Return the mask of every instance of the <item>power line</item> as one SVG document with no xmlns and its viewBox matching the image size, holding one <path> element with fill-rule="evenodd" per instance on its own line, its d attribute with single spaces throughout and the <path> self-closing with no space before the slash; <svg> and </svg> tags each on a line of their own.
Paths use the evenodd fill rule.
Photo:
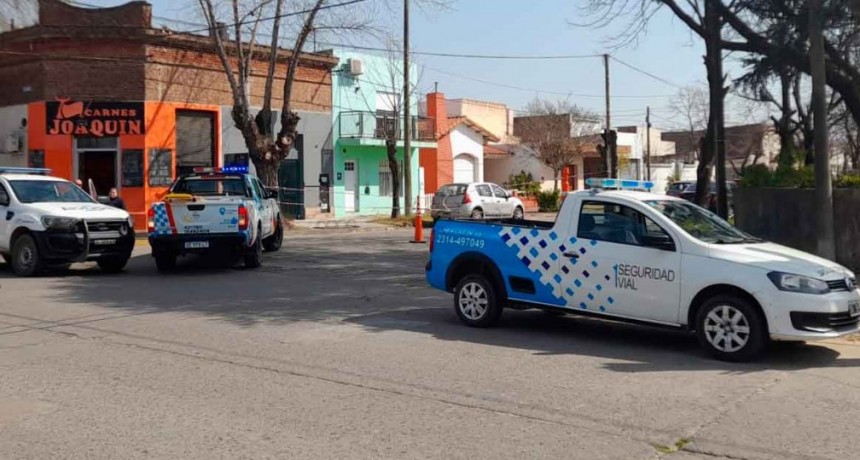
<svg viewBox="0 0 860 460">
<path fill-rule="evenodd" d="M 449 72 L 424 65 L 424 68 L 446 75 L 457 78 L 489 85 L 522 91 L 536 93 L 551 94 L 561 96 L 595 98 L 604 98 L 604 95 L 590 94 L 581 94 L 551 90 L 546 90 L 534 88 L 527 88 L 470 77 Z M 672 95 L 654 95 L 650 96 L 611 96 L 614 98 L 648 98 L 675 97 Z"/>
<path fill-rule="evenodd" d="M 660 82 L 673 87 L 681 89 L 683 87 L 663 78 L 655 75 L 644 70 L 627 63 L 613 56 L 610 56 L 613 60 L 637 72 L 647 76 Z"/>
</svg>

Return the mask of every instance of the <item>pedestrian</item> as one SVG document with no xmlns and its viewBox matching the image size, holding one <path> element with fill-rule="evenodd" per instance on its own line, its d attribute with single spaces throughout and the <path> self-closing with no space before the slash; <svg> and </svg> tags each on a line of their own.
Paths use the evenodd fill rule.
<svg viewBox="0 0 860 460">
<path fill-rule="evenodd" d="M 83 189 L 83 183 L 81 179 L 75 179 L 74 181 L 75 185 L 82 189 Z"/>
<path fill-rule="evenodd" d="M 126 208 L 124 201 L 119 197 L 117 188 L 111 188 L 109 192 L 109 200 L 108 205 L 125 210 Z"/>
</svg>

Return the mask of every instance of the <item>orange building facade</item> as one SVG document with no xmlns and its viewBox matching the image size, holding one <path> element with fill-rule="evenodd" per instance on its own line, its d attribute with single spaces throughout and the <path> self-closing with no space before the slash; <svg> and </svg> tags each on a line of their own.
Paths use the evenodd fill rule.
<svg viewBox="0 0 860 460">
<path fill-rule="evenodd" d="M 211 131 L 214 135 L 221 123 L 221 106 L 182 103 L 156 102 L 44 101 L 27 104 L 28 166 L 50 168 L 54 175 L 72 180 L 80 178 L 87 186 L 91 180 L 98 195 L 106 195 L 111 188 L 117 188 L 140 230 L 149 205 L 162 197 L 180 170 L 177 155 L 177 114 L 191 113 L 211 121 Z M 213 135 L 210 139 L 211 151 L 207 159 L 186 166 L 222 166 L 223 161 L 220 151 L 220 136 Z"/>
<path fill-rule="evenodd" d="M 14 155 L 0 155 L 0 166 L 48 167 L 58 177 L 91 182 L 100 196 L 116 186 L 139 230 L 143 228 L 147 208 L 164 195 L 175 177 L 198 166 L 222 166 L 233 158 L 248 154 L 235 146 L 241 137 L 228 117 L 234 98 L 211 37 L 185 34 L 151 26 L 151 6 L 142 0 L 111 8 L 81 8 L 55 0 L 40 0 L 37 24 L 0 34 L 0 135 L 22 132 L 24 149 Z M 271 104 L 276 110 L 283 105 L 283 76 L 291 59 L 299 60 L 291 95 L 291 110 L 322 113 L 331 112 L 331 70 L 339 61 L 329 54 L 303 54 L 295 57 L 291 51 L 278 48 Z M 258 57 L 251 61 L 250 83 L 247 88 L 252 108 L 261 106 L 268 65 L 268 50 L 258 46 Z"/>
</svg>

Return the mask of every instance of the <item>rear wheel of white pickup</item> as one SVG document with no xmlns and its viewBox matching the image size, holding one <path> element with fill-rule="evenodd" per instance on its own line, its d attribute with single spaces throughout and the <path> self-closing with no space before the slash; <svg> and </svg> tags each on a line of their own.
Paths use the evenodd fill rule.
<svg viewBox="0 0 860 460">
<path fill-rule="evenodd" d="M 766 323 L 758 309 L 745 299 L 734 295 L 717 295 L 705 301 L 697 313 L 696 318 L 696 331 L 700 344 L 714 357 L 721 360 L 738 362 L 751 360 L 760 354 L 765 348 L 768 342 L 768 333 Z"/>
<path fill-rule="evenodd" d="M 260 267 L 262 263 L 262 243 L 260 237 L 261 233 L 258 229 L 257 235 L 253 247 L 249 249 L 251 252 L 244 254 L 244 266 L 251 269 Z"/>
<path fill-rule="evenodd" d="M 177 256 L 173 253 L 164 251 L 166 252 L 156 252 L 154 255 L 156 266 L 158 271 L 163 272 L 169 271 L 174 269 L 176 265 Z"/>
<path fill-rule="evenodd" d="M 270 237 L 266 238 L 263 242 L 264 249 L 269 252 L 274 252 L 279 250 L 282 244 L 283 240 L 283 227 L 280 221 L 280 217 L 279 216 L 277 225 L 274 232 Z"/>
<path fill-rule="evenodd" d="M 494 286 L 483 275 L 470 275 L 465 277 L 459 282 L 454 291 L 454 307 L 459 318 L 467 325 L 473 327 L 489 327 L 496 323 L 501 315 L 502 309 Z"/>
</svg>

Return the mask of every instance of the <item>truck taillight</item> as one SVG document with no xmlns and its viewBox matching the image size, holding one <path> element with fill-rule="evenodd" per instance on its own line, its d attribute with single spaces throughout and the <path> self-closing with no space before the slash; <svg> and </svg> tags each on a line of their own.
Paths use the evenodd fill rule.
<svg viewBox="0 0 860 460">
<path fill-rule="evenodd" d="M 240 230 L 246 230 L 248 227 L 248 212 L 246 206 L 240 206 L 238 209 L 238 225 Z"/>
<path fill-rule="evenodd" d="M 464 195 L 463 203 L 461 204 L 470 204 L 471 202 L 471 198 L 468 192 Z"/>
<path fill-rule="evenodd" d="M 153 232 L 155 229 L 155 212 L 154 208 L 150 208 L 147 213 L 147 228 L 148 232 Z"/>
</svg>

